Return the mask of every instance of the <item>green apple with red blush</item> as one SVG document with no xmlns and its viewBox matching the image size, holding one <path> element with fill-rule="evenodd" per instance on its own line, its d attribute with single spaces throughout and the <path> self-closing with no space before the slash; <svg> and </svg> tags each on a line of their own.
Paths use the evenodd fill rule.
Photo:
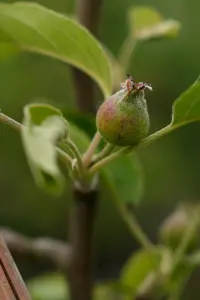
<svg viewBox="0 0 200 300">
<path fill-rule="evenodd" d="M 99 131 L 102 136 L 107 142 L 116 146 L 132 146 L 137 144 L 143 139 L 147 136 L 149 129 L 150 124 L 144 90 L 147 89 L 152 90 L 151 86 L 145 83 L 141 82 L 136 83 L 130 75 L 127 75 L 128 79 L 123 83 L 121 85 L 121 89 L 117 92 L 104 101 L 100 106 L 96 116 L 96 124 Z"/>
</svg>

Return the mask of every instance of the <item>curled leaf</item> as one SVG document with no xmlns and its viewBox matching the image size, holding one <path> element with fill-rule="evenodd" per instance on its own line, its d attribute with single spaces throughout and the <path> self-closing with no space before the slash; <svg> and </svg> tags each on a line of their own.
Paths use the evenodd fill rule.
<svg viewBox="0 0 200 300">
<path fill-rule="evenodd" d="M 25 151 L 28 161 L 30 167 L 37 184 L 41 187 L 49 191 L 54 193 L 58 193 L 61 191 L 63 184 L 63 178 L 58 166 L 57 161 L 57 155 L 56 144 L 62 137 L 66 137 L 68 131 L 67 124 L 66 120 L 61 115 L 60 111 L 49 105 L 43 104 L 36 104 L 26 106 L 24 110 L 24 116 L 22 134 L 22 138 Z"/>
</svg>

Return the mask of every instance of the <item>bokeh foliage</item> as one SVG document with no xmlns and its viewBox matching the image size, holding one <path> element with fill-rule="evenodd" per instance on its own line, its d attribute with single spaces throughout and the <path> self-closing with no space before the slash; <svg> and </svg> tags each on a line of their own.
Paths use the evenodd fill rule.
<svg viewBox="0 0 200 300">
<path fill-rule="evenodd" d="M 136 54 L 133 61 L 134 65 L 130 65 L 129 69 L 134 76 L 151 82 L 155 90 L 154 94 L 149 97 L 149 104 L 152 122 L 152 130 L 169 123 L 171 111 L 171 103 L 179 94 L 183 90 L 194 81 L 198 74 L 197 58 L 200 45 L 195 34 L 198 26 L 193 27 L 194 22 L 199 22 L 196 11 L 199 4 L 189 6 L 186 1 L 178 1 L 172 5 L 172 1 L 161 5 L 160 2 L 152 1 L 152 5 L 156 6 L 164 15 L 179 19 L 183 24 L 183 30 L 179 38 L 169 43 L 164 41 L 141 45 L 140 50 Z M 21 231 L 31 235 L 48 234 L 64 237 L 66 229 L 66 219 L 64 209 L 68 204 L 65 200 L 70 192 L 70 188 L 66 188 L 66 194 L 59 199 L 51 199 L 36 189 L 29 174 L 20 142 L 16 133 L 11 133 L 10 129 L 1 126 L 2 147 L 1 152 L 1 182 L 2 200 L 1 223 L 15 227 Z M 175 201 L 181 201 L 185 198 L 198 198 L 199 193 L 198 184 L 198 164 L 198 142 L 195 137 L 200 126 L 195 124 L 188 128 L 184 128 L 153 145 L 141 153 L 142 160 L 146 177 L 146 191 L 143 201 L 144 207 L 140 208 L 145 227 L 149 227 L 152 214 L 154 215 L 155 211 L 145 207 L 146 203 L 157 202 L 157 210 L 164 211 L 164 203 L 171 203 Z M 5 57 L 1 59 L 0 87 L 1 109 L 17 119 L 21 120 L 22 105 L 35 101 L 35 98 L 42 97 L 50 100 L 53 105 L 75 109 L 73 86 L 71 82 L 70 71 L 67 66 L 55 61 L 35 55 L 17 54 Z M 106 1 L 103 11 L 103 16 L 100 36 L 102 40 L 113 52 L 117 53 L 127 31 L 127 27 L 125 21 L 130 1 L 118 1 L 114 11 L 112 1 Z M 108 200 L 110 194 L 105 191 L 102 207 L 108 209 L 109 215 L 108 219 L 113 218 L 113 227 L 108 223 L 103 224 L 104 216 L 99 221 L 99 228 L 101 240 L 101 247 L 105 249 L 110 248 L 108 242 L 110 233 L 117 229 L 115 225 L 119 222 L 117 236 L 121 236 L 122 241 L 127 239 L 117 215 Z M 43 1 L 45 5 L 50 6 L 61 11 L 72 12 L 73 3 L 64 3 L 64 1 L 51 2 Z M 160 221 L 158 216 L 151 225 L 152 232 Z M 129 246 L 125 247 L 120 246 L 118 250 L 118 254 L 128 251 Z M 117 37 L 114 35 L 116 23 L 119 28 Z M 167 185 L 165 173 L 167 172 L 173 175 L 167 177 Z M 112 247 L 119 246 L 116 239 Z M 10 212 L 11 205 L 16 209 Z M 48 212 L 45 210 L 48 205 Z"/>
</svg>

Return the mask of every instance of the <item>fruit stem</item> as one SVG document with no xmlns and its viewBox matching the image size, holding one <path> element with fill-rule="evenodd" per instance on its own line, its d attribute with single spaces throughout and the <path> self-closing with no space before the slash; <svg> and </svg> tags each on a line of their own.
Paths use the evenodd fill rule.
<svg viewBox="0 0 200 300">
<path fill-rule="evenodd" d="M 100 142 L 101 138 L 101 136 L 99 132 L 97 131 L 94 136 L 88 148 L 84 154 L 82 158 L 83 164 L 86 169 L 89 165 L 91 161 L 92 157 L 96 150 Z"/>
<path fill-rule="evenodd" d="M 90 167 L 89 172 L 91 174 L 95 173 L 96 172 L 100 169 L 105 165 L 121 156 L 121 155 L 129 153 L 130 149 L 130 147 L 126 147 L 127 148 L 123 148 L 103 158 L 96 162 L 95 164 Z M 128 148 L 128 150 L 126 149 Z"/>
<path fill-rule="evenodd" d="M 106 143 L 106 144 L 102 150 L 96 155 L 94 157 L 92 161 L 93 164 L 102 159 L 110 154 L 111 154 L 115 147 L 116 146 L 109 143 Z"/>
<path fill-rule="evenodd" d="M 169 125 L 160 130 L 155 133 L 150 135 L 138 144 L 134 146 L 132 146 L 124 147 L 115 152 L 110 154 L 109 156 L 105 157 L 98 161 L 93 165 L 91 167 L 89 170 L 89 173 L 92 174 L 96 172 L 105 165 L 112 161 L 112 160 L 116 159 L 122 155 L 127 154 L 136 149 L 140 147 L 143 147 L 148 145 L 153 141 L 158 139 L 158 138 L 163 136 L 177 128 L 182 125 L 172 126 L 170 123 Z"/>
</svg>

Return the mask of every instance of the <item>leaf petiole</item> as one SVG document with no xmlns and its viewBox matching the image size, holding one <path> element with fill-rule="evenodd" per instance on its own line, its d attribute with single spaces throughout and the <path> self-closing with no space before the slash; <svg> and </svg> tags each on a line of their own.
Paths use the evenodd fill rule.
<svg viewBox="0 0 200 300">
<path fill-rule="evenodd" d="M 69 149 L 72 154 L 76 160 L 77 165 L 78 169 L 78 174 L 80 177 L 84 177 L 85 173 L 85 169 L 83 163 L 80 152 L 79 151 L 75 144 L 69 139 L 67 139 L 63 141 L 64 143 Z M 72 163 L 73 165 L 73 160 Z"/>
</svg>

